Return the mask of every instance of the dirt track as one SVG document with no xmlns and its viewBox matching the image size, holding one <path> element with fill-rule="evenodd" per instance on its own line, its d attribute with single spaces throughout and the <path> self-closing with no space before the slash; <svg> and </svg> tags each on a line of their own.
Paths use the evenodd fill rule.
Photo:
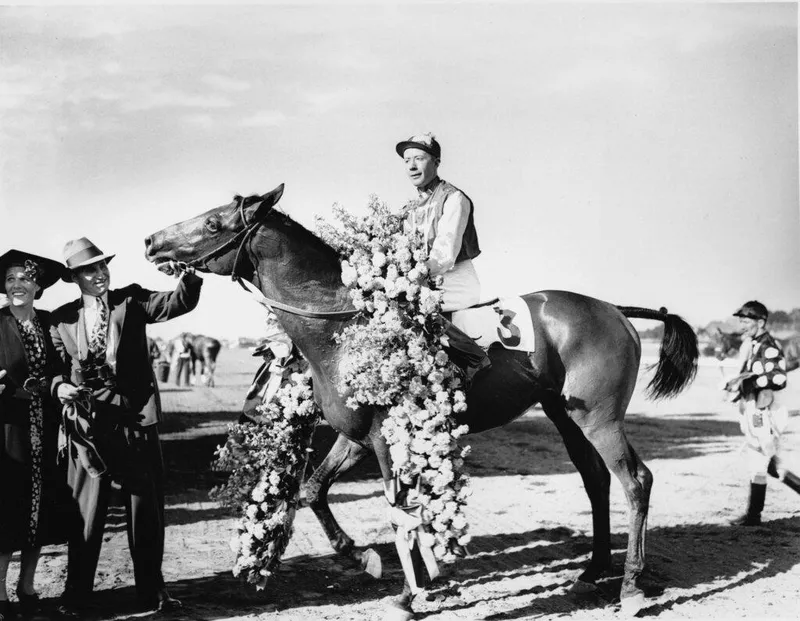
<svg viewBox="0 0 800 621">
<path fill-rule="evenodd" d="M 745 529 L 726 526 L 726 520 L 745 506 L 747 474 L 738 447 L 742 444 L 734 410 L 719 397 L 720 370 L 714 365 L 704 365 L 693 387 L 674 401 L 655 404 L 645 401 L 638 390 L 627 417 L 630 440 L 655 475 L 647 544 L 651 599 L 642 616 L 653 618 L 795 618 L 800 589 L 800 496 L 770 479 L 763 527 Z M 163 449 L 169 472 L 167 502 L 167 545 L 163 570 L 172 593 L 186 604 L 181 614 L 151 616 L 174 620 L 294 619 L 363 620 L 380 618 L 387 599 L 400 591 L 403 577 L 391 545 L 376 464 L 373 459 L 333 488 L 330 499 L 336 516 L 359 545 L 373 544 L 384 559 L 384 578 L 375 581 L 348 562 L 335 558 L 309 508 L 298 511 L 294 535 L 280 572 L 263 593 L 254 593 L 230 575 L 232 556 L 228 546 L 233 520 L 208 499 L 208 491 L 218 479 L 207 467 L 215 446 L 223 440 L 226 423 L 236 418 L 241 397 L 258 363 L 243 350 L 225 350 L 221 353 L 216 390 L 164 387 L 162 397 L 169 418 L 163 429 Z M 450 619 L 609 619 L 618 608 L 619 574 L 603 583 L 600 596 L 578 601 L 565 592 L 589 556 L 591 520 L 588 499 L 553 426 L 536 410 L 505 427 L 468 439 L 474 449 L 468 461 L 474 492 L 468 509 L 473 537 L 470 556 L 456 565 L 459 592 L 442 587 L 415 604 L 417 618 L 438 621 Z M 96 580 L 97 599 L 89 619 L 126 619 L 150 616 L 137 611 L 122 510 L 117 508 L 111 518 Z M 66 548 L 62 546 L 45 549 L 36 584 L 43 597 L 52 598 L 61 592 L 66 568 Z M 613 479 L 611 492 L 614 559 L 620 575 L 626 542 L 627 509 L 619 483 Z M 790 461 L 800 470 L 800 423 L 795 412 L 786 441 Z M 317 462 L 334 437 L 329 428 L 321 427 L 315 441 Z M 800 375 L 791 374 L 789 389 L 800 406 Z M 16 562 L 9 573 L 9 584 L 16 584 Z"/>
</svg>

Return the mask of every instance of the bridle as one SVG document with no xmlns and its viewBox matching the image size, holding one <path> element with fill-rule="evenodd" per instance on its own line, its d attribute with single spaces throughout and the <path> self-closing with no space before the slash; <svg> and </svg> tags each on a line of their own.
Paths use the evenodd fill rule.
<svg viewBox="0 0 800 621">
<path fill-rule="evenodd" d="M 243 279 L 237 272 L 242 253 L 251 237 L 263 224 L 269 211 L 261 218 L 248 223 L 244 209 L 246 199 L 240 195 L 238 202 L 237 209 L 244 228 L 224 243 L 201 256 L 186 264 L 191 268 L 207 268 L 208 261 L 219 257 L 238 243 L 231 272 L 231 278 L 247 291 L 256 297 L 257 301 L 269 309 L 278 309 L 296 315 L 308 318 L 323 319 L 348 319 L 358 314 L 358 311 L 354 309 L 338 311 L 320 311 L 308 310 L 293 306 L 268 298 L 261 293 L 257 294 L 246 286 Z"/>
<path fill-rule="evenodd" d="M 241 254 L 249 238 L 263 223 L 264 218 L 248 224 L 244 210 L 245 198 L 240 195 L 237 207 L 240 218 L 244 228 L 227 241 L 203 255 L 187 263 L 187 266 L 194 268 L 207 268 L 208 261 L 219 257 L 236 244 L 239 244 L 235 256 L 231 274 L 233 280 L 237 280 L 240 277 L 236 274 Z"/>
</svg>

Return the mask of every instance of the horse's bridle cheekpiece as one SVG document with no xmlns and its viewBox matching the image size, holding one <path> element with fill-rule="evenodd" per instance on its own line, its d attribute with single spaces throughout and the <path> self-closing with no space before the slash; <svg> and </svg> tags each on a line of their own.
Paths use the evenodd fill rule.
<svg viewBox="0 0 800 621">
<path fill-rule="evenodd" d="M 207 269 L 207 262 L 219 257 L 230 248 L 238 243 L 231 274 L 233 280 L 238 280 L 237 270 L 241 254 L 249 238 L 261 225 L 269 212 L 269 209 L 264 217 L 258 220 L 248 223 L 244 209 L 246 199 L 242 196 L 237 196 L 237 209 L 243 226 L 243 230 L 239 231 L 230 239 L 203 255 L 187 263 L 188 266 L 196 269 L 201 268 Z"/>
<path fill-rule="evenodd" d="M 247 243 L 256 230 L 261 227 L 272 209 L 267 209 L 261 218 L 248 223 L 244 208 L 246 199 L 242 196 L 237 196 L 237 209 L 242 224 L 244 228 L 227 241 L 198 258 L 186 264 L 193 268 L 207 268 L 207 262 L 220 256 L 238 243 L 231 271 L 231 278 L 249 293 L 256 295 L 244 283 L 243 278 L 237 273 L 242 253 Z M 292 314 L 309 318 L 330 319 L 349 319 L 359 313 L 355 310 L 333 311 L 312 311 L 284 304 L 278 301 L 267 298 L 261 294 L 257 299 L 260 303 L 270 309 L 275 308 Z"/>
</svg>

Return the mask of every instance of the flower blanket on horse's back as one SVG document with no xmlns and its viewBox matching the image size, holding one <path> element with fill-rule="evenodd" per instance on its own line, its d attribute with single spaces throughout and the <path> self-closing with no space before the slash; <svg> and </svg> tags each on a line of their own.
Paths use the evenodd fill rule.
<svg viewBox="0 0 800 621">
<path fill-rule="evenodd" d="M 363 404 L 382 406 L 388 411 L 381 430 L 389 445 L 394 472 L 402 488 L 402 502 L 406 510 L 414 510 L 422 525 L 421 545 L 432 548 L 437 559 L 452 560 L 469 540 L 467 521 L 463 509 L 470 491 L 463 459 L 470 447 L 459 448 L 457 440 L 469 430 L 465 425 L 457 425 L 452 415 L 466 410 L 466 399 L 459 372 L 445 350 L 447 340 L 440 312 L 442 294 L 426 267 L 427 249 L 420 234 L 405 230 L 403 214 L 392 214 L 386 205 L 373 196 L 369 203 L 367 216 L 358 218 L 335 205 L 334 212 L 342 226 L 336 227 L 318 220 L 318 228 L 323 239 L 342 254 L 342 281 L 349 289 L 354 306 L 361 311 L 366 321 L 345 328 L 337 337 L 346 354 L 342 359 L 340 392 L 348 395 L 348 405 L 355 408 Z"/>
</svg>

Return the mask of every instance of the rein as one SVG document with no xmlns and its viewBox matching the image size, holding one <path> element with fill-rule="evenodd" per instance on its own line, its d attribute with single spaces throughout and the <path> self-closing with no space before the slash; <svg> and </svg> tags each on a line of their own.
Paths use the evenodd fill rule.
<svg viewBox="0 0 800 621">
<path fill-rule="evenodd" d="M 205 267 L 208 260 L 216 258 L 238 243 L 238 247 L 235 255 L 231 273 L 231 278 L 252 295 L 261 304 L 269 309 L 277 309 L 302 317 L 318 319 L 349 319 L 358 314 L 358 310 L 326 311 L 320 311 L 308 310 L 290 305 L 268 298 L 260 291 L 251 290 L 245 285 L 245 281 L 237 272 L 241 256 L 246 244 L 257 229 L 262 226 L 264 219 L 248 223 L 244 211 L 244 197 L 240 197 L 238 205 L 239 216 L 245 228 L 229 240 L 202 256 L 188 263 L 192 268 Z"/>
</svg>

